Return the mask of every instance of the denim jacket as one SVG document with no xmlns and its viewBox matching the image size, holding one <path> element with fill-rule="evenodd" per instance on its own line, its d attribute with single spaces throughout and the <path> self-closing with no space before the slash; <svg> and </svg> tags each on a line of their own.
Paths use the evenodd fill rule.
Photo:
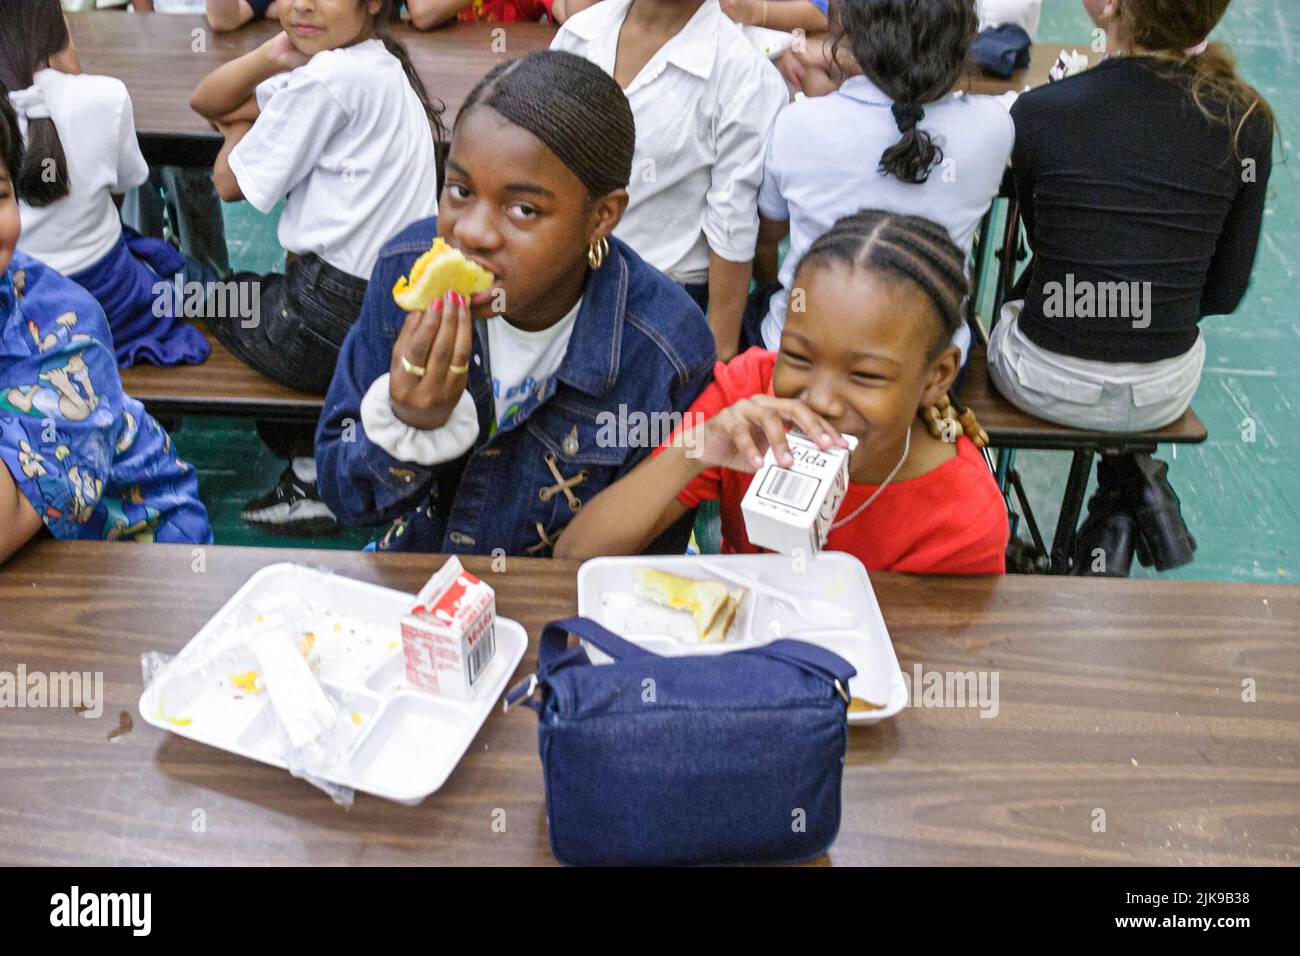
<svg viewBox="0 0 1300 956">
<path fill-rule="evenodd" d="M 361 421 L 361 401 L 372 383 L 389 370 L 392 349 L 406 314 L 392 300 L 391 287 L 429 247 L 436 234 L 436 217 L 410 224 L 383 248 L 373 271 L 360 315 L 343 346 L 316 435 L 319 495 L 343 522 L 355 525 L 393 524 L 377 547 L 384 550 L 548 556 L 557 537 L 583 503 L 634 467 L 667 432 L 666 412 L 684 413 L 708 381 L 717 352 L 705 317 L 686 292 L 614 237 L 603 264 L 589 275 L 569 345 L 557 374 L 493 432 L 495 414 L 485 327 L 477 320 L 467 386 L 479 416 L 479 436 L 470 450 L 457 461 L 427 466 L 399 460 L 367 439 Z"/>
</svg>

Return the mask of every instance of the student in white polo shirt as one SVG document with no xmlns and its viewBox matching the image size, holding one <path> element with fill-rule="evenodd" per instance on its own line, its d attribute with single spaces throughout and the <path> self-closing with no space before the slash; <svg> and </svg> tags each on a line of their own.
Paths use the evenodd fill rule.
<svg viewBox="0 0 1300 956">
<path fill-rule="evenodd" d="M 804 98 L 790 106 L 776 121 L 767 154 L 759 206 L 763 222 L 757 270 L 761 284 L 745 314 L 744 341 L 775 350 L 779 346 L 795 267 L 813 241 L 840 218 L 867 207 L 923 217 L 945 226 L 956 245 L 969 255 L 977 226 L 998 192 L 1014 142 L 1014 126 L 1006 109 L 993 96 L 948 94 L 962 75 L 977 21 L 970 0 L 838 0 L 837 59 L 851 55 L 862 75 L 850 76 L 830 95 Z M 776 244 L 788 233 L 791 244 L 775 282 Z M 963 326 L 954 340 L 965 356 L 970 334 Z"/>
<path fill-rule="evenodd" d="M 688 290 L 707 313 L 722 361 L 736 354 L 758 232 L 757 197 L 765 147 L 775 116 L 789 98 L 779 73 L 721 10 L 717 0 L 606 0 L 568 18 L 551 46 L 588 58 L 614 77 L 629 99 L 635 119 L 636 145 L 629 205 L 615 235 Z"/>
<path fill-rule="evenodd" d="M 256 288 L 260 310 L 256 324 L 218 313 L 209 315 L 209 329 L 230 352 L 268 377 L 304 392 L 323 394 L 329 386 L 344 338 L 359 314 L 369 276 L 384 242 L 409 224 L 433 214 L 438 206 L 434 127 L 441 133 L 440 106 L 434 106 L 403 45 L 382 28 L 391 21 L 395 0 L 335 0 L 329 3 L 279 3 L 278 8 L 285 31 L 208 75 L 191 97 L 191 107 L 214 123 L 226 140 L 213 168 L 218 194 L 227 201 L 245 200 L 266 215 L 284 200 L 276 233 L 287 254 L 284 274 L 235 273 L 238 286 Z M 275 488 L 245 505 L 244 521 L 270 533 L 303 536 L 336 531 L 335 517 L 315 493 L 314 424 L 258 421 L 259 434 L 278 457 L 291 459 Z M 210 313 L 220 306 L 210 297 Z"/>
</svg>

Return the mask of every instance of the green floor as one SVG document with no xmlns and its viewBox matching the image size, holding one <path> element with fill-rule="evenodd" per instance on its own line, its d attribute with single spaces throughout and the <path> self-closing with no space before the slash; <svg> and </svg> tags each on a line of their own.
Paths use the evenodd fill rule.
<svg viewBox="0 0 1300 956">
<path fill-rule="evenodd" d="M 1194 406 L 1211 433 L 1205 445 L 1160 450 L 1171 462 L 1171 480 L 1182 498 L 1184 513 L 1200 544 L 1195 564 L 1163 576 L 1215 580 L 1300 582 L 1300 444 L 1284 436 L 1296 413 L 1296 403 L 1285 396 L 1284 373 L 1300 360 L 1300 285 L 1290 248 L 1300 239 L 1300 194 L 1295 162 L 1274 169 L 1264 232 L 1250 292 L 1235 316 L 1207 320 L 1202 326 L 1209 347 L 1206 368 Z M 181 452 L 195 464 L 219 543 L 277 546 L 289 542 L 253 532 L 239 521 L 241 503 L 269 487 L 282 467 L 260 445 L 249 421 L 189 418 L 175 437 Z M 1300 128 L 1300 87 L 1295 82 L 1300 49 L 1284 9 L 1292 12 L 1297 37 L 1300 31 L 1294 0 L 1236 0 L 1214 37 L 1232 44 L 1244 75 L 1266 96 L 1275 110 L 1284 135 Z M 242 203 L 228 208 L 226 227 L 234 268 L 265 270 L 280 267 L 282 254 L 275 238 L 274 221 Z M 1065 453 L 1021 452 L 1018 462 L 1041 526 L 1050 538 L 1070 457 Z M 1079 0 L 1045 0 L 1039 41 L 1077 44 L 1088 39 L 1090 27 Z M 369 540 L 369 531 L 293 544 L 354 549 Z M 1134 562 L 1134 576 L 1156 576 Z"/>
</svg>

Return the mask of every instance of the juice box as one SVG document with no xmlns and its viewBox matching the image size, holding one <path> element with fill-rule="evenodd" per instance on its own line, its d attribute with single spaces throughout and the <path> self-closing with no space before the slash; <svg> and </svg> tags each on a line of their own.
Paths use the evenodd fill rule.
<svg viewBox="0 0 1300 956">
<path fill-rule="evenodd" d="M 754 545 L 785 554 L 803 553 L 810 556 L 824 548 L 832 524 L 846 492 L 849 480 L 849 458 L 857 443 L 856 437 L 844 435 L 850 447 L 823 449 L 798 431 L 789 431 L 786 438 L 793 461 L 790 468 L 779 466 L 770 448 L 742 500 L 742 512 L 749 541 Z"/>
<path fill-rule="evenodd" d="M 407 681 L 415 688 L 460 699 L 468 699 L 495 652 L 495 594 L 492 588 L 464 569 L 459 559 L 453 555 L 419 592 L 407 614 L 402 617 L 400 626 Z"/>
</svg>

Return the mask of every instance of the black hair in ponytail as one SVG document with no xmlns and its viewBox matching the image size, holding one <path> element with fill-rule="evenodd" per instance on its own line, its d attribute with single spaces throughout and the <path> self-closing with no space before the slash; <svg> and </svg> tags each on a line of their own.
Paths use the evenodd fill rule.
<svg viewBox="0 0 1300 956">
<path fill-rule="evenodd" d="M 425 111 L 436 142 L 445 140 L 447 131 L 441 118 L 446 106 L 440 100 L 436 101 L 431 97 L 416 70 L 405 45 L 385 29 L 385 25 L 400 22 L 400 0 L 380 0 L 381 7 L 373 23 L 374 36 L 383 43 L 388 52 L 398 60 L 411 86 Z"/>
<path fill-rule="evenodd" d="M 34 74 L 47 66 L 48 60 L 67 47 L 70 39 L 59 0 L 0 0 L 0 83 L 11 91 L 25 90 L 33 85 Z M 69 191 L 66 158 L 57 129 L 50 118 L 29 118 L 27 120 L 26 151 L 19 169 L 9 169 L 19 194 L 29 205 L 39 207 L 48 205 L 66 196 Z"/>
<path fill-rule="evenodd" d="M 937 101 L 949 93 L 964 73 L 969 46 L 977 25 L 973 0 L 839 0 L 834 6 L 834 53 L 845 43 L 868 78 L 894 101 L 893 115 L 901 136 L 898 142 L 886 149 L 879 160 L 879 170 L 908 183 L 925 183 L 933 166 L 942 162 L 942 150 L 918 124 L 925 114 L 923 105 Z"/>
<path fill-rule="evenodd" d="M 922 217 L 877 210 L 863 210 L 837 220 L 829 230 L 814 241 L 799 263 L 796 274 L 804 268 L 834 262 L 873 272 L 882 272 L 917 285 L 931 299 L 938 320 L 931 357 L 937 356 L 953 337 L 963 320 L 963 307 L 970 288 L 965 271 L 966 256 L 952 240 L 946 228 Z"/>
</svg>

